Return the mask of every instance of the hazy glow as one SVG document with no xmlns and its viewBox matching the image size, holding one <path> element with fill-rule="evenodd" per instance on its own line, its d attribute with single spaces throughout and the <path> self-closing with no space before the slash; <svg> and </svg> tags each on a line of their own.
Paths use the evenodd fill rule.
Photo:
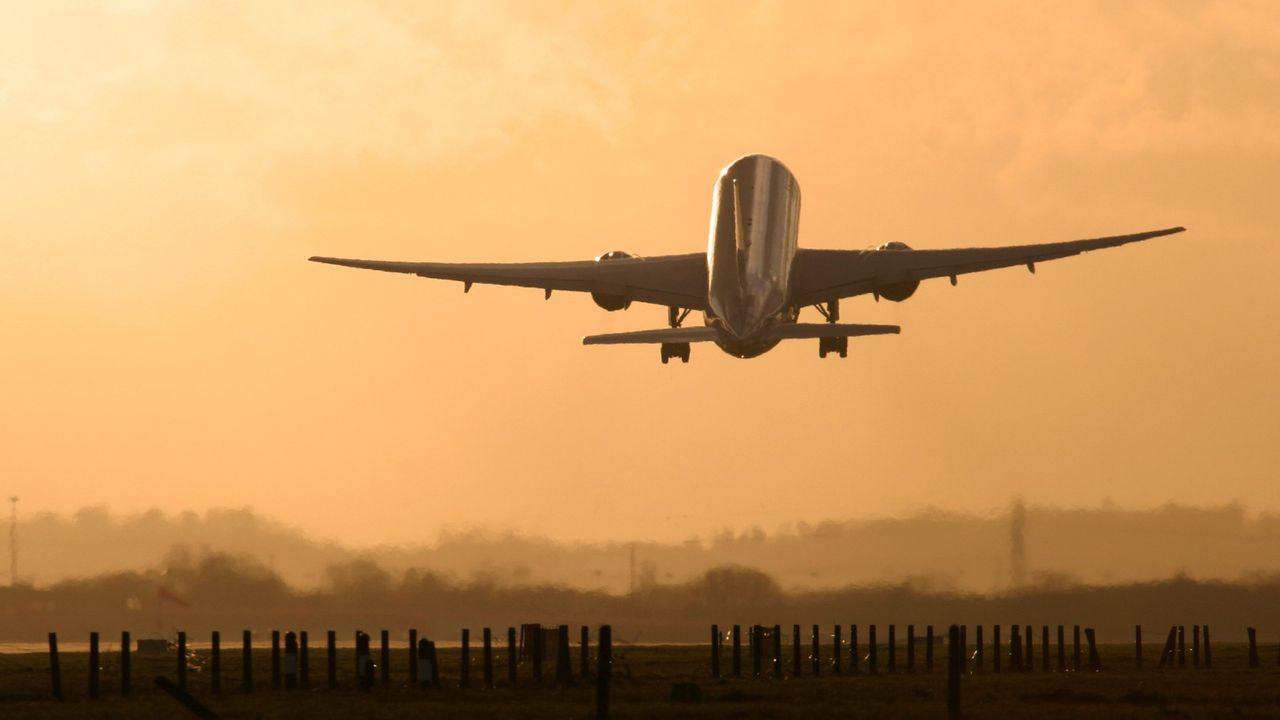
<svg viewBox="0 0 1280 720">
<path fill-rule="evenodd" d="M 65 511 L 100 502 L 121 510 L 249 505 L 313 532 L 353 542 L 422 540 L 445 526 L 494 525 L 565 538 L 678 538 L 729 526 L 893 513 L 920 506 L 1001 509 L 1015 492 L 1036 504 L 1152 506 L 1171 500 L 1280 509 L 1274 481 L 1280 458 L 1280 296 L 1275 188 L 1280 185 L 1280 11 L 1274 3 L 921 4 L 719 3 L 361 3 L 39 2 L 0 5 L 0 438 L 0 492 L 24 497 L 24 507 Z M 661 307 L 607 315 L 582 297 L 440 283 L 310 265 L 309 254 L 428 260 L 545 260 L 703 249 L 713 180 L 723 163 L 752 150 L 783 158 L 803 187 L 802 246 L 848 248 L 900 239 L 915 247 L 1048 241 L 1186 224 L 1185 235 L 1018 271 L 925 285 L 907 304 L 846 303 L 844 320 L 903 324 L 902 336 L 853 341 L 848 360 L 818 362 L 815 343 L 790 343 L 752 362 L 697 347 L 689 366 L 662 366 L 650 348 L 581 348 L 580 335 L 661 326 Z"/>
</svg>

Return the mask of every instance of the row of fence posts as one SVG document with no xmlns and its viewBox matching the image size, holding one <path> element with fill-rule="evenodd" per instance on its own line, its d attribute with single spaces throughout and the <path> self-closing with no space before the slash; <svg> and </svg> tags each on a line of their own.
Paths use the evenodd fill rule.
<svg viewBox="0 0 1280 720">
<path fill-rule="evenodd" d="M 282 633 L 275 629 L 271 633 L 270 673 L 271 688 L 290 691 L 310 687 L 309 639 L 307 631 Z M 389 631 L 381 630 L 378 663 L 373 662 L 370 634 L 357 630 L 355 636 L 356 687 L 368 692 L 379 682 L 384 689 L 391 684 L 391 653 Z M 439 664 L 435 641 L 418 637 L 416 630 L 409 630 L 408 676 L 411 684 L 421 688 L 440 688 Z M 568 684 L 574 680 L 568 625 L 559 625 L 556 632 L 555 681 Z M 213 631 L 211 635 L 208 680 L 209 693 L 222 693 L 221 632 Z M 101 689 L 100 635 L 91 631 L 89 646 L 89 698 L 98 699 Z M 247 629 L 242 634 L 241 686 L 244 693 L 254 693 L 253 650 L 253 633 Z M 532 625 L 528 634 L 532 679 L 538 682 L 543 680 L 543 634 L 541 625 Z M 128 697 L 132 690 L 131 636 L 129 632 L 121 632 L 120 667 L 120 696 Z M 598 642 L 596 681 L 605 678 L 604 689 L 612 663 L 610 627 L 601 626 Z M 186 693 L 188 664 L 187 633 L 178 631 L 174 689 Z M 57 633 L 51 631 L 48 636 L 52 691 L 55 698 L 62 699 L 63 693 Z M 482 661 L 483 683 L 486 688 L 494 688 L 493 638 L 491 628 L 482 631 Z M 462 629 L 459 665 L 459 686 L 468 689 L 471 684 L 471 638 L 469 629 Z M 516 629 L 507 628 L 507 681 L 511 686 L 518 683 L 518 653 Z M 327 634 L 327 687 L 337 689 L 337 633 L 331 630 Z M 580 679 L 591 681 L 589 628 L 582 625 L 580 639 Z"/>
<path fill-rule="evenodd" d="M 1032 671 L 1035 667 L 1035 626 L 1009 625 L 1008 654 L 1002 652 L 1001 625 L 993 625 L 991 629 L 991 670 L 996 673 L 1006 671 Z M 849 658 L 848 672 L 861 673 L 863 660 L 870 675 L 879 673 L 877 625 L 867 625 L 866 655 L 859 652 L 858 625 L 850 625 L 846 650 L 842 625 L 834 626 L 831 635 L 831 671 L 837 675 L 843 673 L 843 658 Z M 1094 628 L 1072 627 L 1071 662 L 1068 668 L 1065 626 L 1056 626 L 1056 672 L 1102 671 Z M 769 662 L 771 676 L 781 677 L 784 668 L 781 626 L 752 625 L 747 636 L 752 678 L 761 678 L 765 673 L 765 662 Z M 1159 662 L 1159 669 L 1182 668 L 1187 666 L 1186 626 L 1172 626 L 1169 631 Z M 983 625 L 975 626 L 975 644 L 970 654 L 967 634 L 968 626 L 960 625 L 958 643 L 966 672 L 972 659 L 972 672 L 983 673 L 987 666 Z M 1212 668 L 1212 655 L 1209 626 L 1193 625 L 1190 656 L 1193 668 Z M 743 676 L 742 626 L 734 624 L 726 635 L 731 644 L 731 677 Z M 726 636 L 718 624 L 711 626 L 711 674 L 714 679 L 722 677 L 723 646 Z M 791 676 L 802 676 L 804 667 L 804 649 L 800 624 L 792 625 Z M 821 627 L 813 624 L 810 635 L 811 674 L 819 677 L 823 671 Z M 1040 627 L 1040 667 L 1042 672 L 1052 672 L 1050 625 Z M 897 672 L 897 627 L 887 625 L 886 670 L 890 673 Z M 914 625 L 906 625 L 906 672 L 916 672 L 917 633 Z M 934 672 L 934 627 L 927 624 L 924 633 L 924 672 Z M 1247 628 L 1249 642 L 1249 667 L 1260 667 L 1254 627 Z M 1135 668 L 1143 669 L 1142 625 L 1135 625 Z M 1088 653 L 1087 666 L 1083 657 L 1082 630 Z"/>
<path fill-rule="evenodd" d="M 1187 666 L 1187 658 L 1186 625 L 1170 626 L 1158 663 L 1158 669 L 1184 668 Z M 1193 625 L 1190 656 L 1192 668 L 1212 669 L 1212 650 L 1209 625 Z M 1142 640 L 1142 626 L 1138 625 L 1135 629 L 1135 666 L 1138 670 L 1143 668 Z M 1256 648 L 1256 630 L 1248 627 L 1250 668 L 1259 667 Z"/>
</svg>

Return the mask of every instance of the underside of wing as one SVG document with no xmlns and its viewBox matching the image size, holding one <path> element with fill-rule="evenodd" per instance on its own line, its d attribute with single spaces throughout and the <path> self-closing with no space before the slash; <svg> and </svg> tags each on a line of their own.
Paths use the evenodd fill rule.
<svg viewBox="0 0 1280 720">
<path fill-rule="evenodd" d="M 467 289 L 474 283 L 538 288 L 547 291 L 569 291 L 590 293 L 619 307 L 634 301 L 698 310 L 706 310 L 707 274 L 706 255 L 702 253 L 666 256 L 601 258 L 597 260 L 541 263 L 428 263 L 348 259 L 327 257 L 311 257 L 310 261 L 347 267 L 417 275 L 422 277 L 463 282 Z"/>
<path fill-rule="evenodd" d="M 914 288 L 914 284 L 926 279 L 959 275 L 1012 266 L 1026 266 L 1033 271 L 1036 263 L 1067 257 L 1089 251 L 1117 246 L 1181 232 L 1184 228 L 1175 227 L 1139 233 L 1054 243 L 1003 247 L 913 250 L 899 243 L 866 250 L 819 250 L 801 249 L 797 254 L 794 297 L 797 305 L 809 305 L 869 293 L 887 294 L 897 288 Z"/>
</svg>

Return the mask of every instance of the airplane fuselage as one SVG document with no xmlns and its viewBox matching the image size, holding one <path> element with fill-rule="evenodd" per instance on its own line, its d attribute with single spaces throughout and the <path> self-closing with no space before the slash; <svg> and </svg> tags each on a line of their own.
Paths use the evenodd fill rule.
<svg viewBox="0 0 1280 720">
<path fill-rule="evenodd" d="M 795 322 L 799 309 L 791 303 L 790 286 L 798 244 L 800 189 L 794 176 L 780 161 L 765 155 L 754 154 L 739 158 L 723 169 L 714 188 L 707 257 L 708 269 L 708 301 L 704 322 L 718 332 L 717 344 L 727 353 L 742 358 L 758 356 L 775 346 L 780 340 L 769 337 L 768 330 L 780 323 Z"/>
</svg>

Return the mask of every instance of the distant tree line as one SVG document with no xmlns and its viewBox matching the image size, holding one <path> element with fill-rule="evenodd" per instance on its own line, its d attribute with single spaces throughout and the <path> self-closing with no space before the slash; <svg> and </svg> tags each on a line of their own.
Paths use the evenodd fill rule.
<svg viewBox="0 0 1280 720">
<path fill-rule="evenodd" d="M 1208 582 L 1179 577 L 1157 582 L 1106 586 L 1079 586 L 1056 579 L 999 595 L 968 594 L 905 583 L 824 590 L 788 591 L 764 571 L 733 565 L 716 567 L 687 582 L 643 585 L 627 596 L 553 585 L 513 585 L 482 578 L 457 582 L 430 571 L 411 569 L 396 574 L 365 558 L 331 564 L 324 587 L 311 590 L 294 589 L 265 564 L 245 556 L 181 551 L 171 554 L 163 566 L 151 571 L 113 573 L 36 588 L 28 586 L 0 588 L 0 641 L 37 642 L 53 629 L 68 641 L 94 630 L 109 633 L 127 629 L 140 636 L 185 630 L 197 639 L 212 630 L 333 629 L 342 632 L 388 628 L 398 633 L 413 627 L 428 636 L 455 640 L 461 628 L 517 626 L 525 622 L 614 625 L 621 641 L 704 641 L 709 624 L 935 624 L 1087 624 L 1098 629 L 1103 641 L 1126 641 L 1134 625 L 1211 624 L 1221 640 L 1243 636 L 1245 624 L 1280 629 L 1280 577 L 1261 577 L 1249 582 Z"/>
</svg>

